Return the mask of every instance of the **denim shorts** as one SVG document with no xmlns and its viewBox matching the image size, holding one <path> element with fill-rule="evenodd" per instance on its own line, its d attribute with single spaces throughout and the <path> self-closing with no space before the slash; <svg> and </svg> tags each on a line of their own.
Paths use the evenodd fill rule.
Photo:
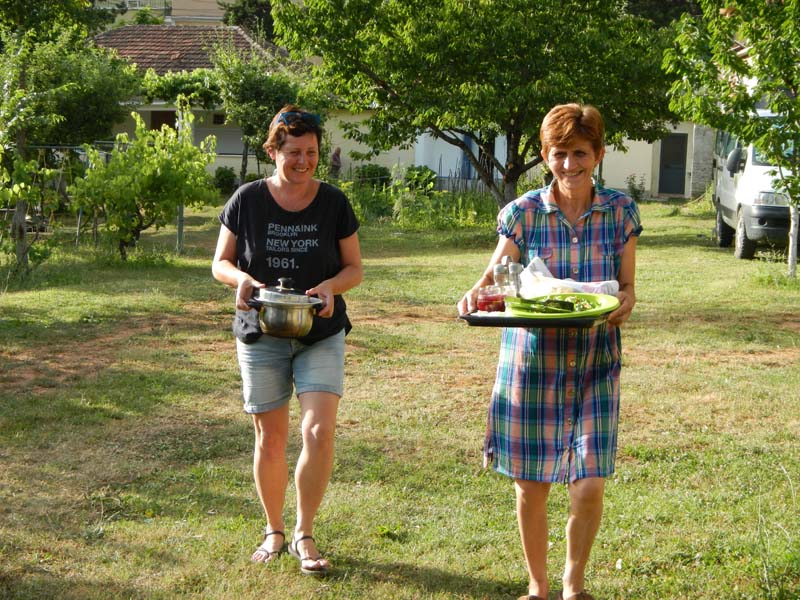
<svg viewBox="0 0 800 600">
<path fill-rule="evenodd" d="M 327 392 L 342 396 L 344 377 L 345 330 L 310 345 L 306 345 L 292 338 L 282 338 L 264 335 L 253 344 L 245 344 L 237 339 L 236 344 L 243 386 L 244 411 L 249 414 L 261 413 L 279 408 L 289 402 L 295 389 L 298 395 L 307 392 Z"/>
</svg>

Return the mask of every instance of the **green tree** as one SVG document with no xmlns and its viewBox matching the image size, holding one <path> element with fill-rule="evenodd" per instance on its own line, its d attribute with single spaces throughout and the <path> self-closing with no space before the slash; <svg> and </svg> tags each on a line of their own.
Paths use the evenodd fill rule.
<svg viewBox="0 0 800 600">
<path fill-rule="evenodd" d="M 119 135 L 115 146 L 107 160 L 97 149 L 87 147 L 89 166 L 85 178 L 76 181 L 70 189 L 78 206 L 90 213 L 101 212 L 106 216 L 106 227 L 117 244 L 122 259 L 126 259 L 128 249 L 136 246 L 142 231 L 152 227 L 159 228 L 174 220 L 181 206 L 202 204 L 217 199 L 208 168 L 215 158 L 215 139 L 208 136 L 198 147 L 193 144 L 192 125 L 193 116 L 187 100 L 180 98 L 178 104 L 176 130 L 166 125 L 157 131 L 148 130 L 140 116 L 133 112 L 136 123 L 136 137 L 131 141 L 125 133 Z"/>
<path fill-rule="evenodd" d="M 232 2 L 218 1 L 218 5 L 225 11 L 223 19 L 226 24 L 241 26 L 261 42 L 272 41 L 274 36 L 274 28 L 270 0 L 236 0 Z"/>
<path fill-rule="evenodd" d="M 4 53 L 10 55 L 2 69 L 3 78 L 0 89 L 0 146 L 9 149 L 6 165 L 11 164 L 16 165 L 12 173 L 20 173 L 19 166 L 31 164 L 26 158 L 27 130 L 37 123 L 59 121 L 60 117 L 54 113 L 41 114 L 36 112 L 37 94 L 29 90 L 30 59 L 36 44 L 52 39 L 60 25 L 76 24 L 88 31 L 104 19 L 93 8 L 93 4 L 87 0 L 38 0 L 34 3 L 27 0 L 0 0 L 0 32 L 2 36 Z M 29 246 L 26 239 L 26 218 L 28 206 L 28 194 L 23 193 L 16 195 L 14 216 L 12 220 L 11 235 L 14 243 L 18 272 L 27 272 Z M 21 189 L 13 175 L 9 184 Z"/>
<path fill-rule="evenodd" d="M 174 104 L 179 96 L 184 96 L 192 106 L 198 106 L 208 109 L 212 109 L 220 104 L 221 100 L 217 73 L 212 69 L 196 69 L 192 71 L 168 72 L 162 75 L 157 74 L 153 69 L 148 69 L 143 78 L 143 88 L 146 102 L 151 103 L 156 100 L 166 101 Z"/>
<path fill-rule="evenodd" d="M 160 25 L 164 23 L 164 19 L 153 13 L 150 6 L 144 6 L 138 10 L 134 18 L 134 24 L 139 25 Z"/>
<path fill-rule="evenodd" d="M 240 178 L 243 183 L 247 174 L 248 148 L 259 150 L 266 139 L 272 116 L 285 104 L 297 101 L 299 88 L 290 72 L 276 59 L 269 57 L 259 50 L 252 51 L 249 56 L 244 55 L 227 45 L 222 45 L 215 49 L 211 59 L 215 66 L 222 104 L 225 110 L 227 119 L 238 124 L 242 131 L 243 151 Z"/>
<path fill-rule="evenodd" d="M 789 277 L 796 277 L 798 223 L 798 207 L 800 200 L 800 75 L 800 1 L 731 0 L 726 3 L 727 9 L 721 12 L 718 1 L 701 0 L 703 14 L 701 18 L 684 17 L 680 22 L 675 45 L 665 56 L 665 67 L 677 76 L 671 90 L 672 107 L 686 118 L 734 133 L 746 142 L 752 142 L 778 166 L 775 184 L 790 200 Z M 765 108 L 776 116 L 771 124 L 758 116 L 757 108 Z"/>
<path fill-rule="evenodd" d="M 29 144 L 51 144 L 74 145 L 92 142 L 99 139 L 109 139 L 114 125 L 123 121 L 130 108 L 130 100 L 139 94 L 140 80 L 134 66 L 110 53 L 89 43 L 80 30 L 66 27 L 55 40 L 40 43 L 32 48 L 29 60 L 28 90 L 31 95 L 31 108 L 37 114 L 54 114 L 60 117 L 57 123 L 35 123 L 28 131 Z"/>
<path fill-rule="evenodd" d="M 665 135 L 665 120 L 671 119 L 666 96 L 669 81 L 660 67 L 665 38 L 648 20 L 626 15 L 624 1 L 606 0 L 441 0 L 385 0 L 379 3 L 368 0 L 274 0 L 273 13 L 277 38 L 299 57 L 318 56 L 315 69 L 320 87 L 353 113 L 369 112 L 363 127 L 350 127 L 347 135 L 369 146 L 372 154 L 395 146 L 410 147 L 419 134 L 426 132 L 461 149 L 500 206 L 516 197 L 519 177 L 541 162 L 538 129 L 545 114 L 555 104 L 574 101 L 596 104 L 606 119 L 609 143 L 620 145 L 624 138 L 653 141 Z M 494 157 L 494 141 L 501 136 L 506 140 L 506 160 Z"/>
</svg>

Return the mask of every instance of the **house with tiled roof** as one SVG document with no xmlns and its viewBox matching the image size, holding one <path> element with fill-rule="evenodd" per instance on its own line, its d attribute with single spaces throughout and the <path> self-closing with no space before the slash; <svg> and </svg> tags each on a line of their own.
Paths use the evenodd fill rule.
<svg viewBox="0 0 800 600">
<path fill-rule="evenodd" d="M 257 43 L 240 27 L 219 25 L 131 25 L 112 29 L 97 35 L 94 39 L 98 46 L 116 50 L 117 54 L 133 63 L 142 71 L 152 69 L 158 74 L 213 68 L 211 53 L 217 44 L 229 44 L 246 54 L 254 51 L 266 54 L 280 52 L 276 47 L 267 48 Z M 212 134 L 217 140 L 217 159 L 212 168 L 231 165 L 238 174 L 241 161 L 243 146 L 240 129 L 236 123 L 227 123 L 224 110 L 214 110 L 195 109 L 194 136 L 197 143 Z M 159 129 L 163 124 L 174 125 L 176 113 L 174 106 L 162 101 L 156 101 L 136 108 L 146 125 L 152 129 Z M 116 128 L 115 133 L 123 132 L 134 133 L 135 125 L 132 117 Z M 254 170 L 256 163 L 248 161 Z"/>
<path fill-rule="evenodd" d="M 241 27 L 218 25 L 130 25 L 109 30 L 95 36 L 95 42 L 100 46 L 113 49 L 121 56 L 128 59 L 144 72 L 151 67 L 159 76 L 169 72 L 191 71 L 202 68 L 214 68 L 209 55 L 219 42 L 230 43 L 239 50 L 248 53 L 254 50 L 268 55 L 283 54 L 284 50 L 275 46 L 257 44 Z M 243 147 L 240 128 L 234 123 L 227 123 L 224 110 L 195 109 L 194 136 L 197 143 L 212 134 L 217 140 L 217 158 L 211 169 L 221 166 L 233 167 L 236 174 L 240 172 Z M 325 128 L 331 147 L 340 146 L 343 150 L 342 173 L 348 173 L 353 166 L 347 152 L 357 144 L 345 138 L 340 122 L 357 122 L 359 118 L 345 111 L 337 111 L 327 119 Z M 158 101 L 136 108 L 149 128 L 158 129 L 164 124 L 172 125 L 175 121 L 175 107 L 164 102 Z M 384 153 L 373 161 L 391 168 L 398 164 L 409 165 L 413 163 L 413 150 L 398 150 Z M 133 119 L 129 117 L 114 133 L 125 132 L 133 134 L 135 127 Z M 250 173 L 256 170 L 255 155 L 251 151 L 248 161 Z"/>
<path fill-rule="evenodd" d="M 143 71 L 152 68 L 159 76 L 169 72 L 191 71 L 201 68 L 213 68 L 209 52 L 219 43 L 230 43 L 237 50 L 248 53 L 254 50 L 267 54 L 267 50 L 252 39 L 240 27 L 219 25 L 197 25 L 183 26 L 161 25 L 130 25 L 109 30 L 95 36 L 95 41 L 99 46 L 115 49 L 120 56 L 129 60 Z"/>
</svg>

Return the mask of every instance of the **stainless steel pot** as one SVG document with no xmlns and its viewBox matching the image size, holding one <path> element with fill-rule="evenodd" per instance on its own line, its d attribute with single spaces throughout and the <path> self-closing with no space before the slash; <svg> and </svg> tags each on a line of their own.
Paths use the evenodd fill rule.
<svg viewBox="0 0 800 600">
<path fill-rule="evenodd" d="M 319 298 L 307 296 L 300 291 L 292 289 L 293 281 L 288 278 L 279 278 L 278 286 L 258 289 L 258 294 L 249 300 L 247 304 L 259 311 L 259 319 L 263 332 L 271 336 L 295 338 L 307 335 L 312 327 L 314 315 L 322 308 L 323 302 Z"/>
</svg>

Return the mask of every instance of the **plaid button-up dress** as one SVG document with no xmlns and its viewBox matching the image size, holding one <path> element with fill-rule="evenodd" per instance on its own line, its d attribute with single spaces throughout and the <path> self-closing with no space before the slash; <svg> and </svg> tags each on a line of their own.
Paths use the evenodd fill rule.
<svg viewBox="0 0 800 600">
<path fill-rule="evenodd" d="M 507 328 L 502 329 L 498 367 L 489 410 L 484 450 L 485 462 L 501 473 L 515 478 L 548 482 L 569 482 L 588 477 L 605 477 L 613 473 L 616 452 L 619 408 L 620 329 L 603 324 L 589 329 Z M 540 257 L 555 277 L 580 281 L 603 281 L 617 278 L 623 248 L 631 235 L 638 236 L 642 230 L 638 208 L 633 200 L 620 192 L 596 186 L 592 205 L 573 228 L 552 199 L 550 187 L 530 192 L 505 207 L 498 216 L 498 233 L 514 240 L 520 250 L 522 264 L 526 265 L 535 257 Z"/>
</svg>

